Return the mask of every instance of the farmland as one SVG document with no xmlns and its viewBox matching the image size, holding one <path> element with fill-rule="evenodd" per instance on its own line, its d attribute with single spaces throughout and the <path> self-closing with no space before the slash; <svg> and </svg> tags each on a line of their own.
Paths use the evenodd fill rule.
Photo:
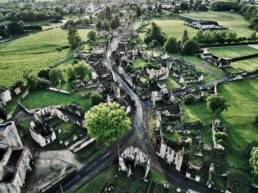
<svg viewBox="0 0 258 193">
<path fill-rule="evenodd" d="M 220 47 L 210 48 L 208 49 L 210 53 L 219 57 L 232 58 L 245 56 L 254 54 L 258 54 L 258 49 L 256 49 L 252 47 L 244 45 L 239 45 L 241 46 L 232 46 Z"/>
<path fill-rule="evenodd" d="M 59 28 L 44 31 L 26 36 L 7 42 L 0 44 L 0 52 L 1 56 L 0 67 L 1 85 L 7 86 L 11 86 L 16 80 L 22 80 L 24 71 L 32 70 L 33 73 L 35 73 L 42 69 L 44 69 L 51 65 L 55 64 L 61 61 L 65 61 L 72 57 L 72 52 L 68 47 L 67 36 L 67 32 Z M 85 40 L 86 38 L 86 30 L 80 30 L 79 33 L 81 37 Z"/>
<path fill-rule="evenodd" d="M 216 21 L 221 25 L 230 29 L 238 34 L 238 36 L 246 36 L 250 35 L 253 31 L 249 28 L 249 23 L 245 18 L 240 15 L 236 13 L 224 12 L 219 12 L 210 11 L 206 12 L 193 12 L 185 14 L 182 15 L 184 16 L 191 17 L 191 18 L 203 20 L 209 20 Z"/>
<path fill-rule="evenodd" d="M 231 65 L 233 68 L 243 70 L 248 72 L 252 72 L 253 71 L 258 70 L 258 58 L 252 58 L 252 59 L 237 61 L 239 62 L 233 62 Z"/>
</svg>

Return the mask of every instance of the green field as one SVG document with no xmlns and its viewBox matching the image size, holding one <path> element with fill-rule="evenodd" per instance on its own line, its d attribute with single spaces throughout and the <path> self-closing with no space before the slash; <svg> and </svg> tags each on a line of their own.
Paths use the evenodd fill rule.
<svg viewBox="0 0 258 193">
<path fill-rule="evenodd" d="M 54 105 L 66 105 L 70 104 L 74 102 L 78 104 L 84 108 L 85 109 L 89 109 L 91 106 L 91 100 L 88 98 L 82 98 L 79 93 L 77 94 L 71 94 L 71 95 L 59 93 L 54 92 L 45 90 L 41 90 L 39 91 L 32 91 L 22 102 L 26 107 L 30 109 L 41 108 Z"/>
<path fill-rule="evenodd" d="M 61 48 L 68 45 L 67 38 L 67 32 L 59 28 L 49 30 L 36 33 L 7 42 L 0 44 L 0 53 L 1 57 L 0 64 L 0 72 L 1 80 L 0 85 L 10 86 L 16 81 L 23 79 L 23 72 L 26 71 L 31 70 L 35 73 L 42 69 L 46 68 L 50 65 L 52 65 L 58 62 L 68 60 L 72 55 L 72 51 L 69 49 L 63 49 Z M 85 40 L 87 36 L 87 30 L 80 30 L 79 33 L 81 37 Z"/>
<path fill-rule="evenodd" d="M 231 65 L 231 67 L 235 68 L 233 69 L 238 69 L 243 70 L 248 72 L 252 72 L 253 71 L 258 70 L 258 57 L 256 58 L 254 58 L 246 60 L 239 61 L 237 62 L 233 62 Z"/>
<path fill-rule="evenodd" d="M 184 30 L 187 30 L 190 37 L 193 37 L 197 31 L 197 30 L 194 29 L 190 27 L 184 25 L 184 21 L 181 19 L 177 17 L 166 17 L 162 18 L 153 18 L 153 19 L 146 21 L 150 24 L 144 28 L 144 30 L 148 30 L 153 22 L 157 24 L 166 35 L 167 37 L 171 37 L 172 36 L 178 39 L 181 39 L 182 35 Z M 143 38 L 145 35 L 145 33 L 140 33 L 140 36 L 143 40 Z M 139 23 L 135 25 L 137 26 L 141 25 Z"/>
<path fill-rule="evenodd" d="M 258 129 L 254 125 L 254 118 L 258 113 L 258 108 L 257 104 L 258 98 L 258 79 L 253 80 L 244 80 L 232 83 L 229 83 L 219 87 L 219 93 L 225 97 L 230 106 L 228 111 L 222 113 L 222 119 L 226 125 L 227 129 L 227 134 L 229 135 L 227 143 L 227 155 L 226 157 L 227 161 L 232 168 L 236 168 L 248 172 L 248 157 L 249 159 L 248 145 L 258 140 Z M 204 103 L 196 104 L 197 105 L 184 106 L 184 119 L 187 121 L 195 121 L 199 120 L 206 124 L 210 124 L 213 119 L 212 115 Z"/>
<path fill-rule="evenodd" d="M 253 32 L 249 27 L 250 23 L 242 16 L 236 13 L 224 12 L 219 12 L 209 11 L 207 12 L 194 12 L 183 14 L 183 16 L 191 17 L 191 18 L 203 20 L 211 20 L 216 21 L 221 25 L 230 29 L 231 30 L 235 31 L 238 35 L 239 36 L 248 36 Z"/>
<path fill-rule="evenodd" d="M 132 64 L 133 64 L 133 68 L 135 69 L 139 69 L 143 68 L 147 65 L 147 61 L 146 63 L 144 59 L 135 59 Z"/>
<path fill-rule="evenodd" d="M 258 54 L 258 49 L 256 49 L 252 47 L 245 45 L 241 45 L 239 46 L 229 46 L 219 47 L 209 48 L 208 51 L 214 55 L 221 57 L 230 58 L 234 58 L 239 57 L 246 56 L 254 54 Z"/>
</svg>

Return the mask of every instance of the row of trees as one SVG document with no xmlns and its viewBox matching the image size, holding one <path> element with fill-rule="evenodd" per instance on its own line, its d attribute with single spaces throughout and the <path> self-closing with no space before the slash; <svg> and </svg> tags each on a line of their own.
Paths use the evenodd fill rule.
<svg viewBox="0 0 258 193">
<path fill-rule="evenodd" d="M 67 80 L 70 81 L 74 80 L 78 78 L 86 80 L 90 79 L 91 73 L 91 69 L 90 65 L 83 61 L 80 61 L 78 64 L 72 65 L 65 69 L 58 68 L 54 68 L 49 71 L 49 80 L 54 84 L 58 84 L 67 81 Z"/>
<path fill-rule="evenodd" d="M 109 31 L 111 29 L 115 29 L 119 27 L 120 25 L 120 20 L 118 16 L 116 15 L 109 23 L 109 20 L 107 19 L 102 20 L 104 21 L 98 20 L 96 24 L 96 28 L 99 30 L 104 30 Z"/>
<path fill-rule="evenodd" d="M 256 34 L 255 32 L 251 34 L 251 36 L 247 38 L 245 37 L 237 37 L 237 33 L 223 30 L 218 31 L 218 30 L 211 31 L 211 30 L 206 31 L 200 30 L 199 30 L 193 39 L 199 43 L 204 44 L 217 43 L 221 44 L 235 42 L 239 42 L 247 40 L 251 41 L 255 41 L 257 39 Z"/>
<path fill-rule="evenodd" d="M 42 30 L 42 27 L 38 25 L 25 25 L 23 21 L 21 20 L 17 22 L 16 21 L 12 22 L 12 21 L 10 22 L 6 25 L 0 26 L 0 36 L 5 37 L 7 37 L 15 35 L 19 35 L 23 34 L 27 31 L 37 31 Z"/>
<path fill-rule="evenodd" d="M 96 24 L 96 28 L 99 30 L 104 30 L 109 31 L 111 29 L 115 29 L 119 27 L 120 25 L 120 20 L 118 15 L 117 14 L 114 16 L 113 17 L 112 12 L 117 12 L 119 11 L 115 8 L 117 7 L 112 7 L 112 10 L 110 7 L 106 7 L 106 9 L 98 14 L 98 20 Z"/>
<path fill-rule="evenodd" d="M 193 40 L 191 40 L 189 39 L 187 30 L 185 30 L 181 39 L 181 41 L 177 41 L 177 39 L 173 37 L 170 37 L 166 42 L 164 46 L 164 49 L 169 53 L 176 53 L 180 52 L 187 55 L 191 55 L 196 54 L 199 50 L 199 45 Z"/>
<path fill-rule="evenodd" d="M 252 23 L 251 24 L 250 27 L 255 30 L 258 31 L 258 7 L 254 5 L 244 4 L 240 4 L 239 7 L 238 12 L 242 15 L 248 20 Z"/>
<path fill-rule="evenodd" d="M 36 21 L 40 21 L 49 19 L 58 20 L 62 19 L 62 15 L 54 10 L 50 9 L 42 9 L 38 10 L 30 9 L 22 9 L 24 10 L 18 9 L 20 10 L 10 11 L 3 15 L 5 20 L 17 21 L 22 20 L 26 22 Z"/>
<path fill-rule="evenodd" d="M 80 46 L 82 40 L 81 39 L 80 37 L 77 29 L 71 28 L 70 30 L 69 28 L 68 35 L 68 41 L 70 45 L 70 47 L 74 49 L 78 47 L 79 47 L 79 44 Z"/>
</svg>

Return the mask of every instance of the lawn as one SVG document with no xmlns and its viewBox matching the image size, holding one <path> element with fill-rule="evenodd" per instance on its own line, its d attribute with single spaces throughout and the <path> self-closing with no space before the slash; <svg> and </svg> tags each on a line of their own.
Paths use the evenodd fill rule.
<svg viewBox="0 0 258 193">
<path fill-rule="evenodd" d="M 98 193 L 102 191 L 103 186 L 113 178 L 115 174 L 116 169 L 114 167 L 110 167 L 106 169 L 99 174 L 87 184 L 77 191 L 74 193 Z"/>
<path fill-rule="evenodd" d="M 258 49 L 256 49 L 252 47 L 244 45 L 239 45 L 241 46 L 229 46 L 221 47 L 209 48 L 209 52 L 217 56 L 221 57 L 230 58 L 234 58 L 239 57 L 246 56 L 254 54 L 258 54 Z"/>
<path fill-rule="evenodd" d="M 45 107 L 55 105 L 67 105 L 73 102 L 74 102 L 80 105 L 85 109 L 89 109 L 91 106 L 91 100 L 88 98 L 81 98 L 81 96 L 74 94 L 69 95 L 67 94 L 58 93 L 50 91 L 44 90 L 39 90 L 41 91 L 36 91 L 30 92 L 30 93 L 22 102 L 27 108 L 32 109 Z"/>
<path fill-rule="evenodd" d="M 243 171 L 248 172 L 248 157 L 249 159 L 248 145 L 253 142 L 257 141 L 258 135 L 258 129 L 253 125 L 254 118 L 258 113 L 258 108 L 257 104 L 258 98 L 258 79 L 254 80 L 244 80 L 236 82 L 226 84 L 220 87 L 219 88 L 219 93 L 225 97 L 227 102 L 230 106 L 228 111 L 222 113 L 221 117 L 225 124 L 226 124 L 228 137 L 227 146 L 227 154 L 226 159 L 229 164 L 232 168 L 237 168 Z M 198 104 L 189 106 L 184 106 L 184 117 L 185 121 L 194 121 L 199 120 L 206 124 L 210 124 L 213 116 L 207 108 L 205 103 Z"/>
<path fill-rule="evenodd" d="M 233 69 L 238 69 L 243 70 L 248 72 L 252 72 L 253 71 L 258 70 L 258 57 L 256 58 L 254 58 L 246 60 L 239 61 L 237 62 L 233 62 L 231 65 L 231 67 L 235 68 Z"/>
<path fill-rule="evenodd" d="M 144 68 L 147 64 L 147 62 L 143 59 L 135 59 L 132 64 L 133 64 L 133 68 L 136 69 Z"/>
<path fill-rule="evenodd" d="M 191 17 L 195 19 L 206 20 L 211 20 L 216 21 L 221 25 L 225 27 L 227 27 L 231 30 L 235 31 L 238 35 L 239 36 L 247 36 L 249 37 L 253 31 L 249 28 L 250 23 L 242 16 L 236 13 L 226 12 L 219 12 L 209 11 L 207 12 L 194 12 L 183 14 L 184 16 Z"/>
<path fill-rule="evenodd" d="M 1 57 L 0 64 L 0 74 L 1 78 L 0 85 L 7 86 L 11 86 L 15 82 L 23 79 L 23 72 L 31 70 L 35 73 L 42 69 L 46 68 L 50 65 L 54 64 L 58 62 L 67 60 L 72 57 L 72 52 L 69 48 L 63 49 L 64 46 L 68 46 L 67 37 L 67 32 L 59 28 L 55 28 L 57 29 L 48 30 L 36 33 L 23 37 L 4 43 L 0 43 L 0 53 Z M 86 40 L 87 36 L 86 30 L 80 30 L 79 33 L 82 39 Z"/>
</svg>

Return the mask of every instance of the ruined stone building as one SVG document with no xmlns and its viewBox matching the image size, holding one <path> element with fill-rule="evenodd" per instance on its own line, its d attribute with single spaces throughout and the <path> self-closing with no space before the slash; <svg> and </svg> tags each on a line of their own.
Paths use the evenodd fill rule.
<svg viewBox="0 0 258 193">
<path fill-rule="evenodd" d="M 20 193 L 25 181 L 26 175 L 31 169 L 30 164 L 31 158 L 31 154 L 28 148 L 24 147 L 19 136 L 14 122 L 8 122 L 4 124 L 0 124 L 0 193 Z"/>
</svg>

